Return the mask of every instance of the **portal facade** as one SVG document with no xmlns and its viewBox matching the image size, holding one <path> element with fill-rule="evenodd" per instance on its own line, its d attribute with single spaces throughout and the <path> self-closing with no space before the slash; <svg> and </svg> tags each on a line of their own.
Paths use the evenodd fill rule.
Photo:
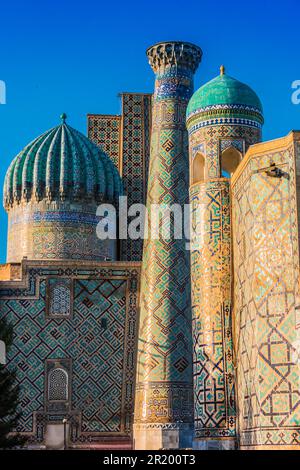
<svg viewBox="0 0 300 470">
<path fill-rule="evenodd" d="M 194 75 L 202 57 L 202 49 L 189 43 L 175 41 L 156 44 L 148 49 L 147 56 L 155 75 L 154 95 L 145 93 L 122 93 L 122 115 L 88 114 L 88 138 L 67 124 L 65 115 L 61 115 L 62 123 L 30 142 L 11 163 L 4 182 L 4 206 L 8 214 L 8 240 L 7 263 L 0 266 L 0 314 L 13 323 L 15 338 L 6 366 L 17 371 L 17 380 L 21 387 L 20 404 L 21 417 L 16 431 L 28 436 L 28 448 L 62 449 L 66 437 L 68 447 L 78 449 L 160 449 L 193 448 L 199 450 L 220 449 L 300 449 L 300 357 L 299 224 L 300 132 L 293 131 L 286 137 L 269 142 L 262 142 L 263 109 L 260 99 L 250 87 L 229 76 L 222 65 L 219 76 L 193 92 Z M 190 213 L 190 240 L 182 226 L 184 237 L 133 239 L 121 237 L 115 219 L 115 239 L 98 239 L 97 228 L 105 218 L 96 211 L 100 204 L 113 204 L 118 211 L 120 196 L 128 196 L 128 206 L 135 203 L 147 204 L 150 226 L 152 204 L 176 205 Z"/>
</svg>

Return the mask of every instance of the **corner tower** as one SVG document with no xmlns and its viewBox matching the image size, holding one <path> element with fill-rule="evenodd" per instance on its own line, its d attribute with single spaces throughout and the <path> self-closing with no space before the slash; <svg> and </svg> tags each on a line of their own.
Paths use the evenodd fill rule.
<svg viewBox="0 0 300 470">
<path fill-rule="evenodd" d="M 187 124 L 189 135 L 190 181 L 190 201 L 192 214 L 191 247 L 191 270 L 194 358 L 195 449 L 229 449 L 235 447 L 236 433 L 235 379 L 232 331 L 232 260 L 230 178 L 239 164 L 250 145 L 260 142 L 263 119 L 262 107 L 259 99 L 251 88 L 225 74 L 225 70 L 222 65 L 220 75 L 199 89 L 190 100 L 187 111 Z"/>
<path fill-rule="evenodd" d="M 163 239 L 161 232 L 158 238 L 145 240 L 143 258 L 141 286 L 141 303 L 135 412 L 134 436 L 136 449 L 182 448 L 191 446 L 193 421 L 191 317 L 190 294 L 190 261 L 184 238 L 177 240 L 172 232 L 169 239 Z M 193 75 L 201 60 L 202 52 L 200 48 L 189 43 L 175 42 L 158 43 L 147 50 L 149 61 L 156 76 L 153 110 L 150 163 L 147 203 L 148 213 L 154 204 L 171 206 L 176 203 L 183 209 L 188 200 L 188 138 L 186 130 L 185 117 L 188 102 L 193 92 Z M 149 217 L 149 228 L 154 223 L 154 219 Z"/>
</svg>

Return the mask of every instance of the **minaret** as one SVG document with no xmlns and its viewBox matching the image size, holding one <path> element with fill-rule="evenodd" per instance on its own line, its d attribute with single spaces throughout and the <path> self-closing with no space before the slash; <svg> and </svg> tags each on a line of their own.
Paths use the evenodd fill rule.
<svg viewBox="0 0 300 470">
<path fill-rule="evenodd" d="M 135 449 L 185 448 L 191 447 L 193 430 L 192 351 L 190 289 L 190 256 L 184 237 L 178 240 L 173 231 L 168 239 L 161 233 L 155 238 L 150 235 L 144 244 L 141 289 L 141 303 L 138 354 L 138 362 L 134 425 Z M 153 109 L 150 164 L 147 203 L 148 214 L 155 204 L 171 206 L 177 203 L 183 210 L 189 199 L 188 190 L 189 182 L 188 139 L 185 121 L 187 104 L 193 92 L 193 76 L 201 60 L 202 52 L 200 48 L 189 43 L 177 42 L 167 42 L 154 45 L 147 50 L 150 64 L 156 75 Z M 148 219 L 149 233 L 158 217 L 152 214 Z M 160 226 L 166 227 L 166 216 Z"/>
<path fill-rule="evenodd" d="M 249 146 L 260 141 L 263 121 L 262 106 L 258 97 L 251 88 L 226 74 L 225 67 L 221 66 L 219 75 L 196 91 L 189 103 L 187 111 L 187 125 L 189 136 L 190 174 L 191 236 L 191 268 L 194 356 L 194 405 L 195 435 L 194 448 L 201 450 L 220 449 L 233 449 L 236 444 L 236 402 L 235 397 L 236 383 L 233 350 L 232 318 L 233 314 L 232 265 L 233 254 L 232 245 L 231 189 L 231 177 L 236 170 Z"/>
</svg>

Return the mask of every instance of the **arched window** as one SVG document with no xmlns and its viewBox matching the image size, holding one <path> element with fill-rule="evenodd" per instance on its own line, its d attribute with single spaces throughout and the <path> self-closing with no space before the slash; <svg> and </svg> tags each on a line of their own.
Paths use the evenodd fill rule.
<svg viewBox="0 0 300 470">
<path fill-rule="evenodd" d="M 49 311 L 50 315 L 60 315 L 65 316 L 70 315 L 71 305 L 71 292 L 70 287 L 68 281 L 61 280 L 56 282 L 52 285 L 50 289 L 50 309 Z"/>
<path fill-rule="evenodd" d="M 204 181 L 205 177 L 205 158 L 202 153 L 197 153 L 195 157 L 194 158 L 192 166 L 192 184 L 193 184 Z"/>
<path fill-rule="evenodd" d="M 64 369 L 60 368 L 55 368 L 50 371 L 48 377 L 48 401 L 68 401 L 68 373 Z"/>
<path fill-rule="evenodd" d="M 241 160 L 241 155 L 239 151 L 233 147 L 230 147 L 224 151 L 221 156 L 221 176 L 226 178 L 230 178 L 233 174 L 238 166 Z"/>
</svg>

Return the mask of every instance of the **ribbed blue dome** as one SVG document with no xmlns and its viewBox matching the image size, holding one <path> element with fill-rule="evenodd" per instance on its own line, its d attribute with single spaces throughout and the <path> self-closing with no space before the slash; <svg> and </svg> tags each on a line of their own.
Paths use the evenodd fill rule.
<svg viewBox="0 0 300 470">
<path fill-rule="evenodd" d="M 61 125 L 47 131 L 24 148 L 12 162 L 6 174 L 4 186 L 4 205 L 7 209 L 14 204 L 24 200 L 28 201 L 32 199 L 39 201 L 43 199 L 54 200 L 77 200 L 86 199 L 100 201 L 115 201 L 122 192 L 121 179 L 117 169 L 109 157 L 84 135 L 68 125 L 63 121 Z"/>
</svg>

